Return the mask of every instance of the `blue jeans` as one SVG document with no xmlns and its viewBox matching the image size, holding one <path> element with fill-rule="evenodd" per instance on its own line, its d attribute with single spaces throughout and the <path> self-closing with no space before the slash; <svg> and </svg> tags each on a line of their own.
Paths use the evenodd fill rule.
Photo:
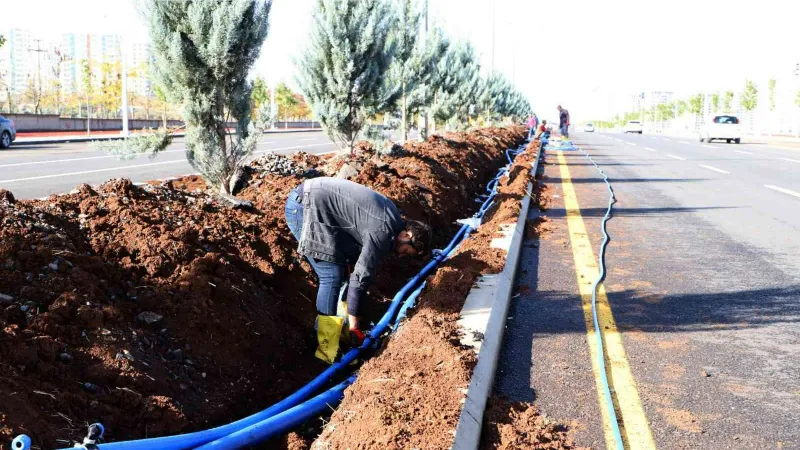
<svg viewBox="0 0 800 450">
<path fill-rule="evenodd" d="M 569 138 L 568 128 L 568 125 L 564 125 L 560 127 L 560 131 L 563 137 Z"/>
<path fill-rule="evenodd" d="M 346 279 L 346 266 L 315 259 L 309 257 L 307 259 L 316 273 L 319 280 L 319 287 L 316 302 L 318 313 L 322 315 L 335 316 L 337 312 L 337 306 L 340 294 L 344 287 Z M 296 190 L 291 190 L 285 208 L 286 221 L 293 236 L 299 241 L 301 236 L 303 220 L 303 212 L 302 199 L 298 196 Z"/>
</svg>

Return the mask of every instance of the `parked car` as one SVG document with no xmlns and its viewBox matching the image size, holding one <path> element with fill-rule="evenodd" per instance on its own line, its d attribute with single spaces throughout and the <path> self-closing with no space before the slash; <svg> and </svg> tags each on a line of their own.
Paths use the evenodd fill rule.
<svg viewBox="0 0 800 450">
<path fill-rule="evenodd" d="M 595 128 L 593 124 L 592 123 L 588 123 L 584 125 L 584 132 L 594 132 L 595 130 Z"/>
<path fill-rule="evenodd" d="M 710 142 L 714 139 L 725 140 L 729 143 L 734 142 L 738 145 L 741 141 L 741 133 L 740 122 L 737 116 L 730 115 L 718 115 L 713 118 L 713 120 L 709 121 L 702 126 L 700 131 L 699 138 L 700 142 Z"/>
<path fill-rule="evenodd" d="M 0 149 L 4 149 L 9 148 L 12 142 L 16 140 L 16 131 L 14 122 L 0 115 Z"/>
<path fill-rule="evenodd" d="M 642 134 L 643 130 L 643 128 L 640 122 L 638 121 L 630 121 L 626 124 L 625 129 L 624 128 L 625 133 L 635 133 Z"/>
</svg>

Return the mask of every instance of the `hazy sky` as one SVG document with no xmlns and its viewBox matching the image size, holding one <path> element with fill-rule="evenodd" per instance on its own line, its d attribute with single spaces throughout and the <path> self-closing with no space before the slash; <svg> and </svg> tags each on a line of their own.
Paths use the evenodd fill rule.
<svg viewBox="0 0 800 450">
<path fill-rule="evenodd" d="M 791 73 L 795 63 L 800 62 L 800 28 L 795 24 L 799 8 L 784 0 L 761 0 L 757 2 L 730 0 L 574 0 L 568 1 L 494 0 L 495 34 L 494 67 L 515 81 L 520 90 L 527 94 L 538 114 L 545 118 L 556 118 L 556 104 L 567 106 L 575 120 L 609 115 L 628 106 L 630 93 L 655 90 L 673 91 L 681 96 L 704 90 L 741 90 L 745 78 L 752 78 L 766 91 L 766 79 L 775 75 L 788 94 L 789 84 L 800 83 Z M 26 0 L 22 1 L 3 1 L 3 17 L 14 17 L 13 26 L 31 29 L 34 33 L 56 35 L 62 32 L 94 32 L 119 33 L 130 41 L 146 39 L 146 32 L 132 0 Z M 271 31 L 255 69 L 258 74 L 294 84 L 294 59 L 306 45 L 315 0 L 275 0 L 271 17 Z M 489 69 L 492 63 L 492 0 L 429 0 L 432 21 L 441 24 L 451 37 L 470 39 L 481 55 L 483 67 Z"/>
</svg>

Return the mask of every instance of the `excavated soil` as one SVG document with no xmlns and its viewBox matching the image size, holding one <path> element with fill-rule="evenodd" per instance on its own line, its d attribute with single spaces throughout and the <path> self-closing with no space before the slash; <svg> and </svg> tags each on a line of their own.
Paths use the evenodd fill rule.
<svg viewBox="0 0 800 450">
<path fill-rule="evenodd" d="M 487 214 L 482 225 L 430 279 L 410 317 L 392 338 L 381 354 L 365 363 L 359 372 L 359 378 L 345 393 L 345 398 L 318 439 L 312 444 L 312 449 L 450 449 L 476 358 L 475 351 L 460 344 L 460 333 L 457 320 L 467 294 L 480 274 L 497 273 L 503 269 L 506 255 L 504 251 L 490 248 L 490 240 L 497 237 L 502 225 L 515 223 L 519 215 L 522 197 L 535 194 L 527 190 L 534 156 L 533 146 L 517 157 L 508 176 L 504 177 L 499 184 L 496 204 Z M 495 406 L 487 417 L 488 427 L 500 430 L 495 433 L 488 432 L 484 448 L 571 448 L 565 438 L 553 425 L 541 421 L 535 413 L 506 408 L 506 418 L 497 415 Z M 523 436 L 514 436 L 507 428 L 521 427 Z M 515 445 L 515 443 L 541 442 L 542 446 Z"/>
<path fill-rule="evenodd" d="M 87 423 L 103 422 L 109 441 L 187 432 L 225 423 L 253 413 L 282 398 L 324 369 L 313 357 L 316 280 L 306 262 L 300 262 L 283 216 L 286 194 L 305 177 L 339 174 L 371 187 L 393 199 L 407 217 L 432 223 L 439 243 L 453 232 L 455 219 L 466 217 L 476 207 L 473 198 L 503 162 L 503 151 L 523 140 L 524 129 L 514 128 L 450 134 L 407 146 L 397 156 L 378 155 L 364 148 L 355 155 L 320 158 L 300 152 L 287 161 L 252 163 L 239 197 L 251 201 L 251 208 L 231 209 L 217 201 L 198 177 L 135 186 L 128 180 L 112 180 L 99 187 L 78 186 L 73 192 L 41 201 L 15 201 L 10 192 L 0 191 L 0 448 L 19 432 L 31 435 L 36 446 L 49 449 L 83 438 Z M 373 318 L 400 285 L 425 262 L 387 256 L 366 303 Z M 305 448 L 305 438 L 293 433 L 275 445 L 286 448 Z M 442 275 L 434 285 L 448 283 L 463 290 L 470 282 L 452 280 Z M 460 356 L 452 362 L 468 367 L 470 362 Z M 472 273 L 483 271 L 482 263 L 472 263 Z M 477 255 L 484 251 L 476 248 L 465 253 Z"/>
<path fill-rule="evenodd" d="M 587 450 L 582 447 L 576 447 L 569 437 L 565 427 L 554 422 L 539 413 L 538 409 L 530 403 L 518 402 L 512 402 L 496 397 L 489 397 L 484 420 L 480 446 L 480 450 L 507 450 L 530 449 L 553 450 Z"/>
</svg>

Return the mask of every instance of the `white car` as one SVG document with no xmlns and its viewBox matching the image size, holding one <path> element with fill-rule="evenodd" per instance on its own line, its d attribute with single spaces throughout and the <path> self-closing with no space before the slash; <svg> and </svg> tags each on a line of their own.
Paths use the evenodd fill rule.
<svg viewBox="0 0 800 450">
<path fill-rule="evenodd" d="M 643 128 L 640 122 L 638 121 L 629 121 L 626 125 L 624 131 L 626 133 L 635 133 L 642 134 L 643 130 Z"/>
<path fill-rule="evenodd" d="M 710 142 L 714 139 L 725 140 L 729 143 L 734 142 L 738 145 L 741 141 L 741 133 L 740 122 L 737 116 L 730 115 L 714 116 L 712 120 L 702 126 L 699 136 L 700 142 Z"/>
<path fill-rule="evenodd" d="M 584 127 L 583 131 L 586 132 L 594 132 L 595 130 L 595 128 L 593 124 L 592 123 L 588 123 L 584 125 Z"/>
</svg>

